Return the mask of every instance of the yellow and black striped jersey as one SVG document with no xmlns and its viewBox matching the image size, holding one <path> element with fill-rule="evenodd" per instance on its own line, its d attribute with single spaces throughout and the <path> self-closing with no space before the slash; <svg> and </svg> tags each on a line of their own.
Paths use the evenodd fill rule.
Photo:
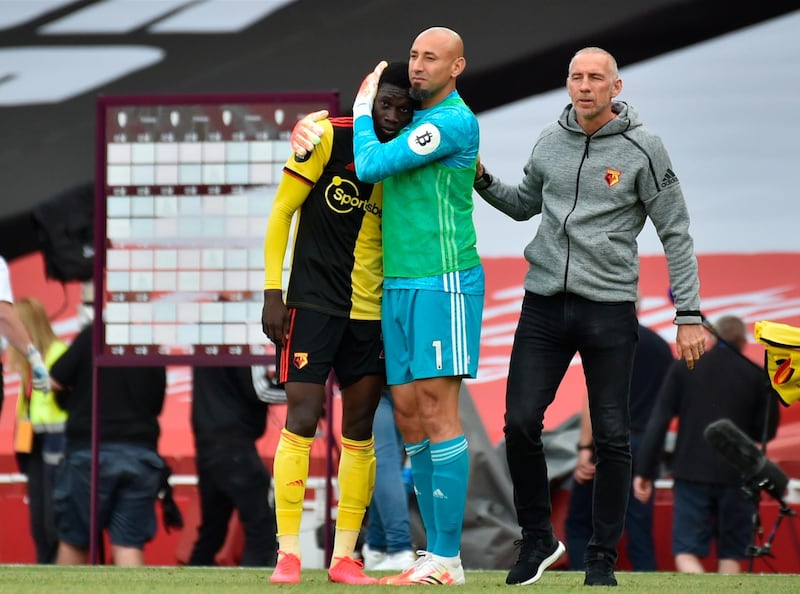
<svg viewBox="0 0 800 594">
<path fill-rule="evenodd" d="M 370 184 L 359 181 L 355 173 L 352 139 L 352 118 L 331 118 L 318 123 L 326 129 L 319 142 L 306 161 L 298 161 L 293 155 L 285 164 L 268 225 L 264 244 L 265 258 L 265 289 L 282 289 L 282 269 L 293 215 L 297 212 L 286 304 L 289 307 L 314 309 L 331 315 L 368 320 L 379 320 L 383 276 L 382 267 L 381 217 L 383 204 L 381 184 Z"/>
</svg>

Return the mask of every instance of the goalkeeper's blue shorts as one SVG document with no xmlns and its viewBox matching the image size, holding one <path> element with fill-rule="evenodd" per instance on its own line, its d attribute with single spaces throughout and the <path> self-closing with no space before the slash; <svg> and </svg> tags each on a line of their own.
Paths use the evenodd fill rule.
<svg viewBox="0 0 800 594">
<path fill-rule="evenodd" d="M 452 293 L 418 288 L 388 288 L 384 287 L 382 308 L 382 324 L 386 361 L 387 383 L 391 385 L 405 384 L 414 380 L 438 377 L 477 377 L 481 322 L 484 298 L 483 294 Z"/>
</svg>

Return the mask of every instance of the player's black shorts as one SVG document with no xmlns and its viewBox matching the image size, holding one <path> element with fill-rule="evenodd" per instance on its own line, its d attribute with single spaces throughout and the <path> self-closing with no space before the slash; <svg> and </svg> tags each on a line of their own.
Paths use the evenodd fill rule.
<svg viewBox="0 0 800 594">
<path fill-rule="evenodd" d="M 277 348 L 278 374 L 280 383 L 291 382 L 325 383 L 332 368 L 340 386 L 346 388 L 367 375 L 380 375 L 385 377 L 385 364 L 380 320 L 356 320 L 333 316 L 309 309 L 289 308 L 290 326 L 286 349 Z"/>
</svg>

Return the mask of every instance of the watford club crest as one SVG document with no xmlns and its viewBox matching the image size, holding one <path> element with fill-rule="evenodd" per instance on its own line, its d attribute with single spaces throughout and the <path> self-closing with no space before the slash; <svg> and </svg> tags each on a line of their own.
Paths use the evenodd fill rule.
<svg viewBox="0 0 800 594">
<path fill-rule="evenodd" d="M 621 171 L 609 168 L 606 172 L 605 176 L 605 180 L 609 187 L 612 187 L 620 182 Z"/>
<path fill-rule="evenodd" d="M 293 354 L 293 359 L 294 365 L 297 369 L 301 369 L 305 367 L 308 363 L 308 353 L 304 352 L 298 352 Z"/>
</svg>

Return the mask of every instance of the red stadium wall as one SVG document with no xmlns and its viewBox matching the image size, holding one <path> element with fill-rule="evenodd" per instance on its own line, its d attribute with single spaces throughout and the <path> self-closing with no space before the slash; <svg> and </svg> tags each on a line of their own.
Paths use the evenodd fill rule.
<svg viewBox="0 0 800 594">
<path fill-rule="evenodd" d="M 800 326 L 800 288 L 794 274 L 785 274 L 800 267 L 800 254 L 707 255 L 699 256 L 704 313 L 711 320 L 728 312 L 743 316 L 751 329 L 754 321 L 765 319 Z M 498 405 L 501 399 L 526 266 L 521 258 L 485 258 L 487 291 L 481 350 L 480 378 L 469 383 L 470 392 L 493 444 L 501 440 L 503 407 Z M 12 446 L 17 377 L 5 374 L 6 399 L 0 421 L 0 563 L 28 563 L 34 560 L 23 484 L 9 481 L 16 470 Z M 170 387 L 161 419 L 160 451 L 170 461 L 176 475 L 194 475 L 194 448 L 189 422 L 191 378 L 187 367 L 169 368 Z M 75 314 L 80 298 L 78 284 L 63 285 L 45 281 L 41 258 L 38 254 L 14 261 L 11 266 L 15 296 L 35 295 L 43 301 L 59 334 L 70 340 L 77 328 Z M 641 267 L 642 320 L 670 340 L 674 340 L 673 309 L 667 295 L 668 281 L 663 257 L 643 257 Z M 160 531 L 155 541 L 146 548 L 146 560 L 151 564 L 175 565 L 185 555 L 197 517 L 195 487 L 180 485 L 176 487 L 176 499 L 187 520 L 187 529 L 169 534 Z M 791 477 L 800 479 L 800 405 L 783 409 L 778 437 L 770 443 L 768 455 Z M 768 562 L 773 563 L 776 571 L 800 573 L 800 545 L 796 535 L 798 520 L 790 518 L 779 528 L 773 548 L 775 559 L 758 559 L 755 570 L 771 572 Z M 579 411 L 584 388 L 579 364 L 574 364 L 545 420 L 546 429 L 553 429 Z M 661 569 L 673 569 L 670 551 L 671 493 L 663 489 L 658 492 L 656 523 L 657 547 Z M 284 416 L 285 406 L 272 406 L 266 436 L 259 444 L 260 452 L 269 466 Z M 313 453 L 312 475 L 325 476 L 325 439 L 316 440 Z M 771 499 L 762 503 L 762 523 L 768 536 L 777 514 L 777 505 Z M 556 491 L 553 496 L 557 530 L 561 530 L 567 492 Z M 224 564 L 235 563 L 236 536 L 218 559 Z M 752 343 L 747 352 L 756 362 L 764 359 L 760 346 Z M 619 566 L 625 569 L 627 561 L 622 555 Z M 334 415 L 338 419 L 338 399 Z"/>
</svg>

